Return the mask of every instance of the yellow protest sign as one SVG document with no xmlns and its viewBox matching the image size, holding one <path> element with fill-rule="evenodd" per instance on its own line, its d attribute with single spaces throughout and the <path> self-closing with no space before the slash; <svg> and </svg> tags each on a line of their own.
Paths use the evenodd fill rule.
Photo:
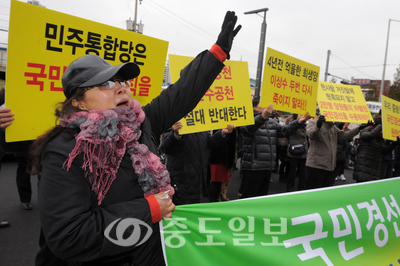
<svg viewBox="0 0 400 266">
<path fill-rule="evenodd" d="M 267 52 L 264 69 L 260 105 L 264 107 L 268 106 L 272 102 L 274 106 L 274 109 L 284 111 L 291 112 L 297 114 L 305 114 L 307 110 L 313 116 L 315 116 L 316 110 L 317 91 L 320 67 L 319 67 L 282 53 L 270 48 L 267 48 Z"/>
<path fill-rule="evenodd" d="M 373 118 L 372 117 L 361 90 L 360 86 L 340 84 L 331 83 L 320 81 L 318 92 L 318 103 L 320 111 L 325 117 L 327 121 L 357 123 L 366 123 Z"/>
<path fill-rule="evenodd" d="M 11 6 L 8 49 L 6 93 L 6 107 L 11 108 L 15 116 L 15 121 L 6 131 L 6 138 L 8 142 L 34 139 L 48 129 L 55 125 L 54 108 L 56 103 L 64 101 L 65 97 L 62 90 L 61 79 L 63 73 L 71 61 L 86 54 L 96 54 L 103 58 L 113 65 L 129 62 L 136 62 L 139 66 L 141 71 L 140 76 L 133 80 L 132 95 L 143 105 L 148 103 L 161 92 L 162 83 L 168 44 L 167 42 L 129 31 L 94 22 L 18 1 L 12 0 Z"/>
<path fill-rule="evenodd" d="M 184 134 L 224 128 L 229 124 L 240 126 L 254 124 L 254 117 L 252 107 L 252 102 L 247 62 L 239 61 L 224 61 L 225 66 L 219 75 L 194 110 L 185 116 L 181 121 L 183 126 L 180 130 L 180 134 Z M 171 77 L 172 83 L 179 79 L 180 70 L 182 69 L 194 59 L 192 57 L 169 55 Z"/>
<path fill-rule="evenodd" d="M 381 111 L 382 118 L 383 138 L 385 139 L 397 141 L 397 136 L 400 136 L 400 102 L 392 99 L 383 95 L 382 96 L 382 113 Z"/>
</svg>

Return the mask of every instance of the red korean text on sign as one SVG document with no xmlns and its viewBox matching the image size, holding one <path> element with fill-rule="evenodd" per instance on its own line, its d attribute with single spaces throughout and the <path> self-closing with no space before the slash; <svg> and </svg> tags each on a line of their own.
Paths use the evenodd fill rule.
<svg viewBox="0 0 400 266">
<path fill-rule="evenodd" d="M 30 77 L 31 79 L 26 80 L 26 85 L 38 85 L 40 91 L 44 91 L 46 87 L 46 81 L 50 79 L 50 91 L 63 91 L 62 87 L 56 87 L 54 82 L 60 82 L 62 75 L 65 71 L 67 67 L 65 66 L 55 66 L 49 65 L 47 69 L 45 64 L 34 63 L 28 62 L 27 65 L 28 68 L 32 68 L 31 72 L 24 72 L 24 77 Z"/>
<path fill-rule="evenodd" d="M 272 75 L 270 79 L 270 83 L 274 85 L 274 87 L 278 88 L 281 89 L 279 88 L 285 89 L 287 85 L 287 83 L 286 78 L 284 78 L 280 76 L 276 75 Z"/>
<path fill-rule="evenodd" d="M 150 81 L 151 83 L 151 78 L 147 76 L 142 76 L 139 81 L 139 77 L 136 78 L 132 80 L 132 87 L 130 88 L 133 93 L 133 96 L 137 96 L 148 97 L 149 95 L 149 91 L 151 87 Z"/>
</svg>

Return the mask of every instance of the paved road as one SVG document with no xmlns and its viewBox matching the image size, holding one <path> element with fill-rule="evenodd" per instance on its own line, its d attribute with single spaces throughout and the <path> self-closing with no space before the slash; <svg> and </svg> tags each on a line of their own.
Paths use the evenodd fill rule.
<svg viewBox="0 0 400 266">
<path fill-rule="evenodd" d="M 11 157 L 3 159 L 0 175 L 0 220 L 7 220 L 11 222 L 11 227 L 0 229 L 0 266 L 27 266 L 34 265 L 35 256 L 39 248 L 38 243 L 40 226 L 37 197 L 37 176 L 32 176 L 33 195 L 32 200 L 33 210 L 29 211 L 25 211 L 18 206 L 20 205 L 15 179 L 17 164 L 15 159 Z M 237 192 L 240 185 L 240 177 L 238 171 L 234 171 L 231 179 L 231 183 L 228 192 L 228 198 L 233 200 L 238 198 Z M 286 189 L 286 183 L 280 182 L 278 174 L 272 174 L 272 182 L 269 189 L 269 194 L 285 193 Z M 343 185 L 353 183 L 351 169 L 345 169 L 346 181 L 336 181 L 334 185 Z M 208 198 L 203 198 L 202 202 L 208 202 Z"/>
</svg>

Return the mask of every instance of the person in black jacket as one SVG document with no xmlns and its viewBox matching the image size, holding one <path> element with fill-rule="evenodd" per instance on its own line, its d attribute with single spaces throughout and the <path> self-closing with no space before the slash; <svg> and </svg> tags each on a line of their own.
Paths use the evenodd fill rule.
<svg viewBox="0 0 400 266">
<path fill-rule="evenodd" d="M 3 130 L 11 124 L 14 119 L 12 112 L 11 114 L 11 109 L 7 108 L 1 108 L 0 111 L 0 130 Z M 5 89 L 3 88 L 1 89 L 0 90 L 0 105 L 3 105 L 5 101 Z M 1 170 L 1 160 L 4 155 L 5 155 L 6 151 L 5 152 L 5 147 L 0 146 L 0 172 Z M 0 228 L 3 228 L 11 226 L 10 225 L 9 221 L 0 221 Z"/>
<path fill-rule="evenodd" d="M 382 131 L 381 118 L 377 116 L 374 120 L 374 125 L 369 125 L 365 130 L 361 131 L 359 141 L 355 163 L 353 175 L 353 179 L 357 182 L 363 182 L 376 180 L 380 179 L 381 165 L 382 154 L 386 154 L 391 152 L 398 144 L 398 141 L 394 142 L 393 141 L 390 145 L 386 145 L 384 140 L 382 137 Z"/>
<path fill-rule="evenodd" d="M 17 159 L 17 163 L 16 182 L 19 196 L 20 200 L 20 207 L 25 210 L 32 210 L 31 200 L 32 194 L 31 179 L 31 175 L 27 172 L 28 162 L 29 148 L 32 142 L 30 141 L 5 142 L 5 129 L 11 125 L 14 119 L 14 114 L 12 113 L 10 108 L 0 108 L 0 145 L 3 150 L 7 152 L 13 153 Z M 0 105 L 3 105 L 5 102 L 5 88 L 0 89 Z M 0 170 L 1 168 L 1 162 L 0 164 Z"/>
<path fill-rule="evenodd" d="M 394 155 L 395 153 L 393 165 L 394 168 L 393 177 L 400 177 L 400 146 L 399 148 L 398 144 L 394 150 Z"/>
<path fill-rule="evenodd" d="M 226 141 L 218 147 L 214 148 L 210 150 L 209 162 L 210 166 L 210 175 L 211 179 L 209 189 L 209 201 L 212 202 L 223 201 L 221 193 L 222 184 L 230 182 L 231 169 L 233 168 L 235 162 L 237 141 L 236 132 L 233 125 L 228 125 L 227 129 L 227 133 L 225 136 Z M 213 136 L 217 135 L 219 131 L 213 131 Z"/>
<path fill-rule="evenodd" d="M 261 108 L 259 105 L 258 99 L 253 100 L 254 117 L 255 121 L 254 125 L 244 126 L 240 128 L 243 136 L 243 148 L 244 150 L 242 158 L 242 180 L 241 189 L 242 193 L 241 198 L 267 195 L 270 181 L 271 173 L 273 169 L 276 153 L 276 141 L 277 137 L 288 137 L 296 132 L 309 117 L 310 117 L 308 112 L 298 120 L 293 121 L 287 125 L 284 126 L 276 122 L 269 117 L 273 110 L 273 105 L 269 104 L 267 108 Z"/>
<path fill-rule="evenodd" d="M 35 170 L 41 173 L 38 189 L 39 206 L 41 225 L 40 250 L 36 258 L 36 265 L 97 265 L 156 266 L 165 265 L 163 254 L 159 224 L 162 218 L 169 218 L 174 208 L 171 199 L 174 190 L 170 185 L 169 174 L 157 155 L 157 149 L 152 140 L 152 136 L 158 136 L 195 107 L 224 67 L 222 62 L 228 57 L 232 42 L 240 27 L 234 28 L 237 18 L 234 12 L 228 11 L 216 43 L 212 48 L 201 53 L 187 66 L 182 70 L 180 79 L 145 106 L 141 107 L 132 97 L 130 89 L 130 80 L 138 76 L 141 69 L 134 63 L 130 62 L 121 65 L 113 66 L 98 56 L 89 54 L 74 60 L 65 71 L 62 78 L 63 89 L 66 99 L 57 113 L 60 118 L 59 124 L 36 140 L 31 150 Z"/>
<path fill-rule="evenodd" d="M 288 145 L 286 152 L 289 159 L 289 170 L 287 184 L 287 192 L 292 192 L 295 188 L 295 181 L 297 175 L 299 177 L 298 190 L 304 190 L 306 186 L 306 169 L 305 165 L 308 151 L 309 143 L 306 131 L 306 123 L 303 123 L 301 128 L 289 137 L 290 146 Z M 299 147 L 299 145 L 303 145 L 301 151 L 297 150 L 297 153 L 293 147 Z M 298 114 L 294 114 L 292 119 L 298 119 Z"/>
<path fill-rule="evenodd" d="M 208 160 L 209 149 L 215 149 L 222 145 L 229 138 L 223 137 L 232 131 L 232 125 L 224 129 L 216 131 L 217 134 L 210 135 L 209 131 L 180 135 L 179 130 L 183 127 L 179 120 L 169 129 L 164 133 L 162 142 L 159 149 L 167 155 L 167 168 L 173 181 L 176 185 L 179 193 L 179 205 L 187 204 L 200 203 L 202 195 L 202 188 L 206 187 Z"/>
<path fill-rule="evenodd" d="M 346 179 L 344 175 L 344 170 L 347 158 L 347 152 L 346 152 L 348 144 L 348 140 L 338 139 L 337 142 L 337 146 L 336 165 L 334 171 L 335 180 L 338 180 L 345 181 Z M 339 129 L 347 132 L 349 130 L 344 130 L 348 127 L 346 126 L 345 128 L 345 123 L 337 123 L 336 125 Z"/>
</svg>

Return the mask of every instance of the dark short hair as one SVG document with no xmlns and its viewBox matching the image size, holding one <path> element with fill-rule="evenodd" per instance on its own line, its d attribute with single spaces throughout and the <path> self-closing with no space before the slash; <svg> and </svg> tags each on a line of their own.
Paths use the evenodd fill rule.
<svg viewBox="0 0 400 266">
<path fill-rule="evenodd" d="M 258 98 L 254 98 L 252 101 L 253 107 L 257 107 L 257 106 L 259 103 L 260 102 Z"/>
</svg>

